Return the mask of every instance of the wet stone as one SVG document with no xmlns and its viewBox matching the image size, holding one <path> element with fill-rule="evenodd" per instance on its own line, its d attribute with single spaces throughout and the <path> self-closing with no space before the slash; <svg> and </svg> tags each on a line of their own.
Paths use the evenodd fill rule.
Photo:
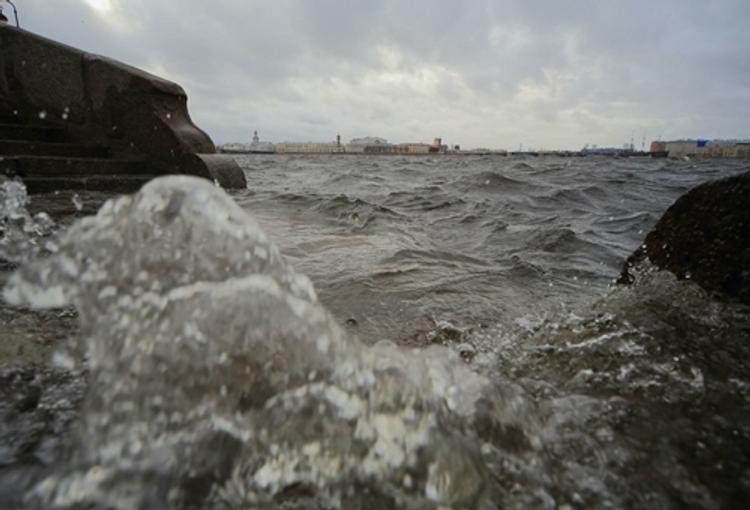
<svg viewBox="0 0 750 510">
<path fill-rule="evenodd" d="M 646 257 L 659 268 L 669 270 L 681 278 L 694 280 L 704 289 L 750 303 L 750 171 L 739 175 L 703 184 L 693 189 L 681 197 L 667 210 L 654 228 L 647 236 L 643 247 L 639 248 L 628 260 L 623 268 L 619 283 L 633 282 L 634 271 L 631 267 Z"/>
</svg>

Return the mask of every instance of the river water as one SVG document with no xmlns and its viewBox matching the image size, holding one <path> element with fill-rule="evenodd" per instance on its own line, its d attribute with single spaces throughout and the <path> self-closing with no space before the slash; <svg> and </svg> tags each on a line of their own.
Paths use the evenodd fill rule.
<svg viewBox="0 0 750 510">
<path fill-rule="evenodd" d="M 0 444 L 0 496 L 11 506 L 30 508 L 743 508 L 750 499 L 750 322 L 746 307 L 717 300 L 692 283 L 644 264 L 633 287 L 612 286 L 626 259 L 673 200 L 699 183 L 749 170 L 746 162 L 592 158 L 292 156 L 238 155 L 249 189 L 225 193 L 206 183 L 174 178 L 154 182 L 134 197 L 115 200 L 87 219 L 108 196 L 96 192 L 34 196 L 25 205 L 5 183 L 5 234 L 0 249 L 4 259 L 6 345 L 43 345 L 33 357 L 4 358 Z"/>
<path fill-rule="evenodd" d="M 248 177 L 250 193 L 235 198 L 242 207 L 250 211 L 294 266 L 312 279 L 323 303 L 343 322 L 353 318 L 358 336 L 369 341 L 385 338 L 411 341 L 443 320 L 465 329 L 499 322 L 508 323 L 566 310 L 574 311 L 602 296 L 621 270 L 623 261 L 639 244 L 667 207 L 679 196 L 697 184 L 748 168 L 747 163 L 706 164 L 643 158 L 623 159 L 597 158 L 409 157 L 303 157 L 247 156 L 238 158 Z"/>
</svg>

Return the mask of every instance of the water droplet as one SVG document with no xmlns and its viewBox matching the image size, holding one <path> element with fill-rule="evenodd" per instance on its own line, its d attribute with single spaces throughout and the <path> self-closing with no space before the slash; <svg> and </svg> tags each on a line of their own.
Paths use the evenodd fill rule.
<svg viewBox="0 0 750 510">
<path fill-rule="evenodd" d="M 686 280 L 687 279 L 691 279 L 692 275 L 690 272 L 686 272 L 684 276 Z"/>
<path fill-rule="evenodd" d="M 81 211 L 83 208 L 83 203 L 80 197 L 77 193 L 74 193 L 72 197 L 72 202 L 74 206 L 77 211 Z"/>
<path fill-rule="evenodd" d="M 411 488 L 413 483 L 412 478 L 407 474 L 406 474 L 403 479 L 403 486 L 408 489 L 409 488 Z"/>
<path fill-rule="evenodd" d="M 71 370 L 75 367 L 75 362 L 66 352 L 58 351 L 53 354 L 52 359 L 52 364 L 55 366 L 67 369 L 67 370 Z"/>
<path fill-rule="evenodd" d="M 166 116 L 167 119 L 171 119 L 171 113 L 167 113 Z"/>
<path fill-rule="evenodd" d="M 47 115 L 47 114 L 46 110 L 41 110 L 38 115 L 39 119 L 43 120 L 46 119 Z"/>
<path fill-rule="evenodd" d="M 67 112 L 63 112 L 61 115 L 61 117 L 63 120 L 67 120 L 68 118 L 68 114 Z"/>
</svg>

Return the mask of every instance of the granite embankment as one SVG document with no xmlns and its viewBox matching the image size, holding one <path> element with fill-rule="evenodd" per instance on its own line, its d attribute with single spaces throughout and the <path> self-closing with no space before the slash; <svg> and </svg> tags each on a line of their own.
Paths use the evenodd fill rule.
<svg viewBox="0 0 750 510">
<path fill-rule="evenodd" d="M 52 191 L 65 188 L 98 189 L 109 191 L 133 190 L 152 177 L 167 174 L 190 174 L 210 179 L 228 188 L 245 187 L 245 176 L 233 159 L 216 153 L 214 144 L 206 133 L 193 124 L 187 109 L 187 95 L 179 85 L 109 58 L 89 53 L 11 26 L 0 26 L 0 158 L 0 173 L 23 178 L 30 191 Z"/>
</svg>

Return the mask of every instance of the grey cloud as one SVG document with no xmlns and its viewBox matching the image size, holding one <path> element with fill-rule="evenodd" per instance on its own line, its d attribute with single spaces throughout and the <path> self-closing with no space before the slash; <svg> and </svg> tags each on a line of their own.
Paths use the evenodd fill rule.
<svg viewBox="0 0 750 510">
<path fill-rule="evenodd" d="M 161 73 L 181 83 L 189 91 L 192 116 L 218 141 L 245 140 L 256 127 L 269 139 L 328 139 L 337 131 L 348 137 L 367 133 L 412 140 L 440 135 L 462 145 L 516 146 L 522 141 L 548 147 L 622 143 L 632 131 L 665 132 L 665 136 L 742 136 L 750 110 L 750 66 L 746 57 L 750 34 L 746 29 L 750 3 L 743 0 L 695 1 L 691 0 L 637 1 L 584 0 L 575 2 L 523 1 L 356 1 L 110 0 L 113 10 L 104 16 L 96 13 L 82 0 L 27 0 L 20 5 L 26 26 L 36 32 Z"/>
</svg>

